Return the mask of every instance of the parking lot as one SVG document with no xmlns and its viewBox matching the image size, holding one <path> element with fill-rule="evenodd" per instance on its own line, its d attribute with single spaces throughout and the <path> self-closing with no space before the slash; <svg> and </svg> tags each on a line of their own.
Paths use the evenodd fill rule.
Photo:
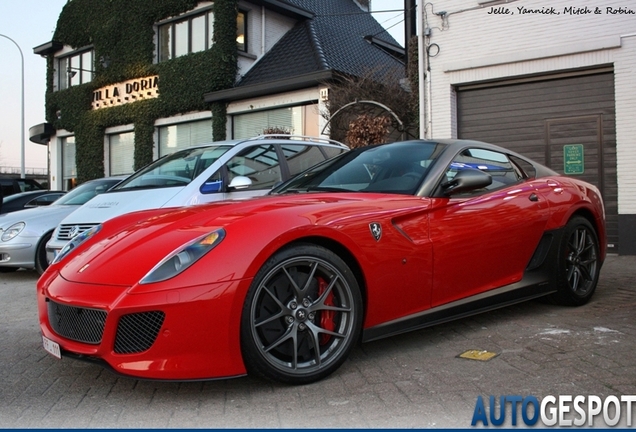
<svg viewBox="0 0 636 432">
<path fill-rule="evenodd" d="M 58 360 L 45 352 L 41 346 L 35 299 L 36 273 L 23 271 L 0 276 L 0 427 L 7 428 L 112 428 L 395 428 L 470 427 L 478 396 L 532 395 L 540 399 L 548 395 L 636 395 L 636 257 L 610 256 L 604 265 L 596 295 L 588 305 L 578 308 L 566 308 L 533 301 L 423 330 L 363 345 L 355 349 L 351 357 L 335 374 L 318 383 L 297 387 L 274 384 L 247 377 L 220 381 L 178 383 L 141 381 L 117 376 L 97 366 L 67 359 Z M 457 356 L 468 350 L 486 350 L 498 355 L 487 361 L 464 359 Z"/>
</svg>

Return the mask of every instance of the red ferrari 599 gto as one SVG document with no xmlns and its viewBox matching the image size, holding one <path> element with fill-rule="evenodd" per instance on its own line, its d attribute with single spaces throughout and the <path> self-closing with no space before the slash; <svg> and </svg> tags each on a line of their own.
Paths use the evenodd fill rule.
<svg viewBox="0 0 636 432">
<path fill-rule="evenodd" d="M 606 240 L 603 201 L 596 187 L 573 178 L 563 176 L 514 152 L 481 142 L 461 140 L 419 141 L 415 140 L 355 149 L 322 163 L 275 188 L 268 196 L 189 207 L 134 212 L 108 221 L 69 242 L 38 282 L 37 296 L 44 347 L 58 357 L 72 357 L 96 361 L 123 375 L 149 379 L 182 380 L 234 377 L 249 373 L 286 383 L 301 384 L 316 381 L 336 371 L 357 341 L 366 342 L 542 296 L 562 305 L 583 305 L 593 296 L 606 252 Z"/>
</svg>

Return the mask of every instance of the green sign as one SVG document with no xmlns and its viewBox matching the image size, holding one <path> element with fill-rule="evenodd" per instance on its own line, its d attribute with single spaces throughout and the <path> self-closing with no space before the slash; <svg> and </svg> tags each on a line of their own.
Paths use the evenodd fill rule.
<svg viewBox="0 0 636 432">
<path fill-rule="evenodd" d="M 566 145 L 563 147 L 564 159 L 564 174 L 569 175 L 576 175 L 584 173 L 584 148 L 582 144 L 576 144 L 572 145 Z"/>
</svg>

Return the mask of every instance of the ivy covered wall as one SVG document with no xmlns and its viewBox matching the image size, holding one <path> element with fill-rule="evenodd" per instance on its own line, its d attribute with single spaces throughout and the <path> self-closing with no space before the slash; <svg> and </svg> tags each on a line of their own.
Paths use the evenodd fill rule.
<svg viewBox="0 0 636 432">
<path fill-rule="evenodd" d="M 77 49 L 88 46 L 93 46 L 95 59 L 108 58 L 110 62 L 106 68 L 95 60 L 93 81 L 53 93 L 55 60 L 51 54 L 48 59 L 46 109 L 46 120 L 57 128 L 74 132 L 76 144 L 76 162 L 78 183 L 104 176 L 104 134 L 107 127 L 134 123 L 135 144 L 134 167 L 138 169 L 152 161 L 154 125 L 156 119 L 193 111 L 211 110 L 213 117 L 213 140 L 225 139 L 225 104 L 206 104 L 203 98 L 203 94 L 233 87 L 237 69 L 236 22 L 238 10 L 237 0 L 216 0 L 213 5 L 214 21 L 214 44 L 211 49 L 153 65 L 155 49 L 154 41 L 155 31 L 154 24 L 169 17 L 177 16 L 194 8 L 200 2 L 192 0 L 71 0 L 66 4 L 59 17 L 53 40 Z M 93 90 L 127 80 L 158 75 L 159 98 L 91 111 Z"/>
</svg>

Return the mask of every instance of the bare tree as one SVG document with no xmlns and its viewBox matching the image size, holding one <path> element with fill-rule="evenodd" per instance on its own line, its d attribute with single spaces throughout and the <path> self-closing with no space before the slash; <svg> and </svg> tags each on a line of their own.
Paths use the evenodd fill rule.
<svg viewBox="0 0 636 432">
<path fill-rule="evenodd" d="M 411 132 L 416 127 L 417 113 L 412 111 L 411 95 L 408 86 L 404 86 L 404 73 L 403 69 L 375 71 L 370 70 L 358 77 L 350 76 L 342 76 L 334 82 L 330 83 L 329 99 L 326 103 L 327 111 L 321 114 L 328 120 L 331 138 L 342 141 L 352 146 L 357 146 L 364 142 L 368 144 L 393 141 L 414 136 Z M 357 101 L 374 101 L 378 104 L 353 103 Z M 348 133 L 353 126 L 357 132 Z M 372 122 L 373 118 L 382 118 Z M 338 111 L 349 104 L 346 109 Z M 384 127 L 387 132 L 381 133 Z M 387 106 L 388 110 L 381 106 Z"/>
</svg>

